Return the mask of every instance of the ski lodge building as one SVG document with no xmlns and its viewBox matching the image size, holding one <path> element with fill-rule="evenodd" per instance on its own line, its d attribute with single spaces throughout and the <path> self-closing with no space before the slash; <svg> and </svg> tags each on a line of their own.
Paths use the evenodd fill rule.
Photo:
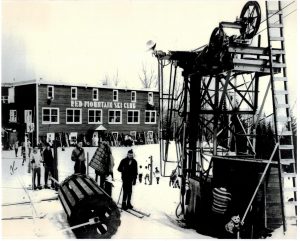
<svg viewBox="0 0 300 241">
<path fill-rule="evenodd" d="M 68 146 L 76 143 L 78 139 L 82 140 L 86 145 L 91 145 L 97 143 L 99 139 L 108 141 L 113 145 L 117 145 L 121 143 L 128 134 L 137 144 L 150 143 L 156 143 L 158 140 L 157 136 L 158 132 L 158 111 L 159 95 L 157 90 L 149 89 L 138 89 L 114 88 L 106 86 L 73 85 L 70 83 L 53 83 L 33 80 L 10 83 L 2 83 L 2 143 L 6 143 L 13 144 L 17 137 L 19 141 L 23 141 L 26 134 L 33 144 L 41 142 L 50 142 L 56 139 L 62 145 Z M 5 141 L 4 134 L 9 133 L 15 133 L 7 136 Z"/>
</svg>

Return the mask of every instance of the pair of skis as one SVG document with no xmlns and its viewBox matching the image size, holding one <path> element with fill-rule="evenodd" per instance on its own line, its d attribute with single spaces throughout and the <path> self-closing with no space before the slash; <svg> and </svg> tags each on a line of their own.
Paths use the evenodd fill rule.
<svg viewBox="0 0 300 241">
<path fill-rule="evenodd" d="M 122 209 L 121 205 L 118 205 L 119 209 L 122 211 L 128 212 L 129 213 L 136 217 L 141 218 L 146 217 L 144 216 L 149 217 L 150 215 L 150 213 L 148 213 L 138 210 L 134 208 L 130 209 Z"/>
<path fill-rule="evenodd" d="M 121 195 L 123 190 L 123 186 L 122 185 L 119 196 L 117 203 L 118 207 L 121 211 L 125 211 L 139 218 L 143 218 L 144 216 L 149 217 L 150 215 L 150 213 L 146 213 L 141 211 L 134 208 L 124 210 L 124 208 L 123 210 L 120 204 L 119 205 Z"/>
</svg>

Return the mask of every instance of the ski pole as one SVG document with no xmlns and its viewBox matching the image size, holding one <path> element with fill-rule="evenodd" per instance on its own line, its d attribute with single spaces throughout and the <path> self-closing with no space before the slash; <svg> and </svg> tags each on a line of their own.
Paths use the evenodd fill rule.
<svg viewBox="0 0 300 241">
<path fill-rule="evenodd" d="M 90 221 L 83 223 L 73 226 L 60 230 L 62 232 L 68 231 L 79 228 L 84 226 L 98 224 L 96 223 L 100 223 L 100 221 L 99 217 L 95 217 L 90 219 L 88 220 Z"/>
<path fill-rule="evenodd" d="M 118 199 L 117 204 L 118 206 L 120 199 L 123 188 L 123 185 L 122 185 Z"/>
</svg>

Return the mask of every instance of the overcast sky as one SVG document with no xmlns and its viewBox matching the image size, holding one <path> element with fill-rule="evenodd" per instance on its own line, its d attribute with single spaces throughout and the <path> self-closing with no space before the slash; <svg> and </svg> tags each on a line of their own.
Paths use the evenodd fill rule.
<svg viewBox="0 0 300 241">
<path fill-rule="evenodd" d="M 51 81 L 66 81 L 95 84 L 101 83 L 107 75 L 112 79 L 117 73 L 121 83 L 131 86 L 139 85 L 138 75 L 141 71 L 143 63 L 149 68 L 157 69 L 156 60 L 146 49 L 146 43 L 150 38 L 157 43 L 157 48 L 165 51 L 170 50 L 191 50 L 208 43 L 212 31 L 220 21 L 234 21 L 241 11 L 246 1 L 239 0 L 231 1 L 214 1 L 202 0 L 186 1 L 182 0 L 172 1 L 148 1 L 144 0 L 140 1 L 82 1 L 42 1 L 7 1 L 3 0 L 2 5 L 2 81 L 9 82 L 14 78 L 18 80 L 36 79 L 41 78 Z M 296 13 L 291 13 L 285 20 L 285 31 L 289 80 L 291 87 L 292 101 L 295 101 L 296 91 L 296 63 Z M 285 15 L 297 8 L 295 2 L 284 10 Z M 259 1 L 262 11 L 262 20 L 265 20 L 265 6 L 264 1 Z M 262 34 L 262 40 L 266 39 L 266 30 Z M 284 1 L 283 5 L 289 4 Z"/>
</svg>

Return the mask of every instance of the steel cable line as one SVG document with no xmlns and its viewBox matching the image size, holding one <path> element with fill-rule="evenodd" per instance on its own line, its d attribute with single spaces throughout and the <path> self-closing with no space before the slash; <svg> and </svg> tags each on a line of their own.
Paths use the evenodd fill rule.
<svg viewBox="0 0 300 241">
<path fill-rule="evenodd" d="M 275 15 L 279 12 L 286 8 L 292 4 L 296 2 L 294 1 L 288 4 L 280 10 L 279 10 L 273 14 L 262 21 L 260 22 L 262 23 L 269 19 Z"/>
<path fill-rule="evenodd" d="M 284 16 L 281 18 L 285 18 L 297 10 L 297 8 L 295 9 Z M 273 16 L 277 13 L 280 12 L 278 11 L 272 15 L 268 18 L 267 17 L 264 21 L 260 22 L 262 23 Z M 257 35 L 266 30 L 267 28 L 267 27 L 257 33 L 256 35 Z M 288 6 L 289 5 L 286 6 L 279 11 L 281 11 L 282 10 Z M 275 22 L 273 23 L 277 23 L 280 21 L 278 20 Z"/>
</svg>

